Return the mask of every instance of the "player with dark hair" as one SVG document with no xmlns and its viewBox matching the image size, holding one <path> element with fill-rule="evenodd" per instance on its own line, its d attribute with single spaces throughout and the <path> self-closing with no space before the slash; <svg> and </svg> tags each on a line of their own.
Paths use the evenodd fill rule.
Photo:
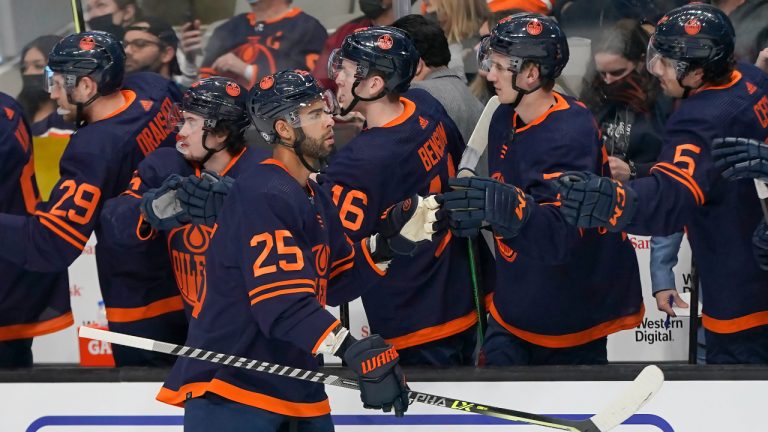
<svg viewBox="0 0 768 432">
<path fill-rule="evenodd" d="M 0 214 L 0 238 L 5 246 L 0 252 L 0 256 L 28 270 L 47 272 L 65 271 L 82 252 L 91 234 L 95 231 L 98 242 L 96 256 L 100 287 L 107 307 L 107 319 L 112 330 L 154 337 L 178 340 L 185 332 L 181 300 L 173 284 L 155 285 L 136 283 L 137 275 L 145 275 L 155 271 L 167 271 L 167 263 L 147 262 L 141 253 L 126 253 L 110 244 L 110 238 L 103 233 L 99 218 L 105 201 L 125 190 L 138 163 L 156 147 L 174 145 L 175 134 L 165 132 L 163 125 L 180 96 L 175 85 L 154 74 L 136 74 L 123 85 L 125 55 L 119 40 L 104 32 L 84 32 L 64 37 L 50 52 L 47 71 L 50 93 L 67 121 L 77 120 L 80 128 L 72 137 L 60 161 L 61 178 L 52 190 L 49 201 L 35 211 L 34 216 Z M 148 364 L 159 356 L 113 347 L 116 364 Z"/>
<path fill-rule="evenodd" d="M 329 64 L 329 75 L 337 84 L 339 101 L 343 114 L 356 110 L 366 117 L 366 128 L 335 155 L 320 181 L 331 192 L 348 235 L 356 242 L 374 233 L 381 213 L 389 207 L 415 193 L 422 195 L 441 193 L 447 190 L 448 179 L 454 176 L 464 147 L 461 134 L 440 103 L 421 88 L 408 91 L 419 61 L 419 55 L 408 33 L 393 27 L 371 27 L 351 34 L 332 55 Z M 475 344 L 475 326 L 482 311 L 475 310 L 466 245 L 452 241 L 452 235 L 447 231 L 443 236 L 411 257 L 395 257 L 386 277 L 370 282 L 371 288 L 361 297 L 371 329 L 397 348 L 404 364 L 441 365 L 471 365 Z M 485 293 L 477 293 L 479 304 Z"/>
<path fill-rule="evenodd" d="M 59 331 L 73 324 L 73 318 L 70 306 L 68 277 L 66 269 L 52 272 L 39 272 L 25 269 L 18 263 L 2 258 L 0 262 L 0 346 L 0 367 L 29 367 L 33 365 L 32 346 L 33 337 Z M 34 214 L 40 198 L 35 179 L 31 131 L 20 105 L 6 94 L 0 92 L 0 173 L 4 179 L 0 186 L 0 211 L 4 212 L 0 218 L 23 218 Z"/>
<path fill-rule="evenodd" d="M 427 201 L 415 196 L 392 207 L 380 220 L 378 233 L 353 244 L 345 235 L 331 196 L 309 178 L 311 168 L 328 156 L 333 146 L 333 103 L 307 72 L 286 71 L 264 77 L 249 93 L 249 114 L 259 133 L 274 146 L 273 156 L 239 176 L 216 219 L 216 232 L 206 253 L 206 290 L 191 321 L 187 345 L 314 371 L 321 364 L 315 356 L 322 354 L 342 356 L 358 377 L 364 406 L 402 415 L 408 408 L 408 397 L 396 350 L 376 334 L 358 341 L 323 307 L 356 298 L 368 279 L 377 278 L 397 251 L 406 252 L 432 237 Z M 249 429 L 269 432 L 289 430 L 321 432 L 333 431 L 329 404 L 322 385 L 180 357 L 157 398 L 164 402 L 185 407 L 185 431 L 231 431 Z"/>
<path fill-rule="evenodd" d="M 644 314 L 638 268 L 634 251 L 625 234 L 593 230 L 578 230 L 567 223 L 557 210 L 556 192 L 548 180 L 564 170 L 580 169 L 599 174 L 609 174 L 608 160 L 591 113 L 577 100 L 552 91 L 554 81 L 566 65 L 569 55 L 566 37 L 553 19 L 536 14 L 521 13 L 501 19 L 481 44 L 479 59 L 501 102 L 491 121 L 488 138 L 489 178 L 471 177 L 452 180 L 450 184 L 458 190 L 443 194 L 442 205 L 452 230 L 459 236 L 476 236 L 483 226 L 492 229 L 496 242 L 496 289 L 490 309 L 489 328 L 483 348 L 487 365 L 536 364 L 607 364 L 607 335 L 637 326 Z"/>
<path fill-rule="evenodd" d="M 569 222 L 584 228 L 602 227 L 612 231 L 625 230 L 638 234 L 666 235 L 686 227 L 694 256 L 698 264 L 704 302 L 702 322 L 705 329 L 707 348 L 707 363 L 768 363 L 768 273 L 760 268 L 752 257 L 752 232 L 762 218 L 760 206 L 752 180 L 724 181 L 714 164 L 711 146 L 714 139 L 736 135 L 761 141 L 768 137 L 768 83 L 765 74 L 752 65 L 734 62 L 734 30 L 727 16 L 716 7 L 704 4 L 689 4 L 668 12 L 659 22 L 649 44 L 647 58 L 648 70 L 658 78 L 666 95 L 681 99 L 680 106 L 671 116 L 666 126 L 660 160 L 651 170 L 651 176 L 624 184 L 589 173 L 565 173 L 558 181 L 562 202 L 561 212 Z M 667 290 L 656 293 L 657 303 L 681 303 L 675 290 Z"/>
<path fill-rule="evenodd" d="M 196 316 L 199 311 L 199 301 L 205 296 L 205 251 L 210 243 L 217 211 L 221 206 L 232 182 L 247 169 L 266 158 L 265 152 L 245 146 L 244 132 L 251 125 L 247 110 L 247 91 L 230 78 L 212 77 L 195 82 L 185 93 L 181 104 L 174 112 L 179 117 L 169 120 L 169 126 L 177 128 L 177 148 L 161 148 L 152 153 L 139 164 L 128 189 L 119 197 L 111 200 L 106 204 L 102 217 L 105 226 L 112 228 L 111 233 L 123 247 L 139 247 L 143 244 L 159 243 L 157 259 L 167 263 L 169 255 L 176 283 L 183 299 L 187 317 Z M 198 188 L 214 191 L 210 201 L 195 199 L 194 194 Z"/>
</svg>

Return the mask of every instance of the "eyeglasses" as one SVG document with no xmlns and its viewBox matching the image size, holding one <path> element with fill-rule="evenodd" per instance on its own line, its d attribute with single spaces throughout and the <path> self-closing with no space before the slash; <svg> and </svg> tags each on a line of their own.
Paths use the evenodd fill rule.
<svg viewBox="0 0 768 432">
<path fill-rule="evenodd" d="M 164 43 L 152 41 L 144 39 L 135 39 L 130 41 L 123 41 L 123 45 L 125 50 L 131 46 L 134 46 L 138 49 L 143 49 L 150 45 L 154 45 L 159 47 L 163 47 Z"/>
</svg>

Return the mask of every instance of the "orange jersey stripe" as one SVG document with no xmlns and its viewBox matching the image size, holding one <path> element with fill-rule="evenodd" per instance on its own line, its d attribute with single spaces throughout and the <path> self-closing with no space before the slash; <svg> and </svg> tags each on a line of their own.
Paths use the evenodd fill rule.
<svg viewBox="0 0 768 432">
<path fill-rule="evenodd" d="M 702 314 L 702 323 L 705 328 L 716 333 L 722 333 L 726 334 L 733 333 L 768 324 L 768 311 L 762 311 L 736 318 L 724 320 L 713 318 L 705 314 Z"/>
<path fill-rule="evenodd" d="M 109 322 L 132 322 L 159 316 L 168 313 L 183 310 L 183 302 L 180 295 L 156 301 L 144 307 L 128 308 L 116 308 L 110 307 L 106 308 L 107 317 Z"/>
<path fill-rule="evenodd" d="M 45 226 L 49 229 L 56 234 L 76 248 L 81 251 L 85 249 L 85 244 L 78 241 L 59 229 L 46 219 L 40 218 L 39 220 L 41 224 Z"/>
<path fill-rule="evenodd" d="M 490 312 L 494 319 L 508 331 L 513 334 L 531 343 L 548 348 L 565 348 L 572 347 L 584 344 L 616 332 L 636 327 L 641 323 L 645 310 L 644 305 L 641 304 L 641 310 L 635 314 L 618 318 L 614 320 L 608 321 L 583 331 L 561 335 L 544 335 L 526 331 L 517 328 L 503 321 L 493 303 L 491 303 Z"/>
<path fill-rule="evenodd" d="M 436 258 L 441 256 L 445 249 L 446 249 L 452 238 L 452 233 L 451 231 L 447 231 L 447 232 L 441 241 L 436 250 L 434 254 Z"/>
<path fill-rule="evenodd" d="M 364 238 L 361 242 L 362 250 L 367 262 L 371 267 L 378 275 L 382 276 L 386 275 L 386 271 L 381 270 L 376 265 L 371 256 L 367 246 Z"/>
<path fill-rule="evenodd" d="M 340 325 L 340 321 L 336 320 L 335 322 L 330 325 L 317 341 L 312 350 L 312 354 L 316 354 L 320 346 L 327 336 L 331 333 L 333 329 Z"/>
<path fill-rule="evenodd" d="M 353 260 L 355 256 L 355 252 L 354 248 L 352 248 L 350 254 L 347 256 L 336 261 L 334 261 L 331 265 L 331 269 L 334 269 L 339 266 L 342 265 L 346 264 L 347 261 L 351 261 Z"/>
<path fill-rule="evenodd" d="M 330 273 L 329 279 L 333 279 L 334 278 L 345 271 L 350 269 L 354 267 L 354 262 L 351 262 L 347 264 L 337 268 Z"/>
<path fill-rule="evenodd" d="M 255 305 L 255 304 L 264 300 L 278 296 L 291 294 L 298 293 L 306 293 L 315 294 L 315 288 L 295 288 L 293 289 L 286 289 L 277 291 L 267 294 L 262 295 L 251 300 L 251 305 Z"/>
<path fill-rule="evenodd" d="M 314 288 L 315 284 L 315 281 L 308 279 L 290 279 L 292 280 L 287 280 L 273 283 L 261 286 L 254 289 L 249 292 L 249 296 L 252 296 L 258 293 L 268 289 L 278 287 L 290 285 L 309 285 Z"/>
<path fill-rule="evenodd" d="M 53 333 L 59 331 L 68 327 L 74 323 L 72 311 L 55 318 L 39 322 L 24 324 L 19 324 L 4 326 L 0 326 L 0 341 L 31 338 L 37 336 Z"/>
<path fill-rule="evenodd" d="M 52 214 L 39 211 L 36 211 L 34 214 L 38 216 L 44 217 L 48 219 L 69 233 L 75 238 L 87 244 L 88 238 L 63 220 Z"/>
<path fill-rule="evenodd" d="M 459 333 L 473 326 L 477 321 L 477 313 L 474 311 L 464 316 L 453 320 L 446 323 L 422 329 L 412 333 L 394 338 L 386 339 L 386 342 L 392 344 L 398 350 L 407 348 L 423 344 L 448 337 Z"/>
<path fill-rule="evenodd" d="M 330 413 L 330 406 L 327 399 L 319 402 L 309 403 L 291 402 L 241 388 L 219 379 L 214 379 L 208 383 L 192 383 L 182 386 L 179 390 L 175 391 L 163 387 L 156 397 L 159 401 L 182 407 L 190 392 L 193 398 L 200 396 L 207 392 L 213 393 L 230 400 L 246 405 L 255 407 L 283 415 L 294 417 L 313 417 L 325 415 Z"/>
<path fill-rule="evenodd" d="M 667 163 L 658 163 L 651 168 L 651 171 L 658 170 L 676 180 L 682 184 L 691 191 L 697 204 L 699 205 L 703 205 L 705 200 L 703 193 L 693 178 L 675 166 Z"/>
</svg>

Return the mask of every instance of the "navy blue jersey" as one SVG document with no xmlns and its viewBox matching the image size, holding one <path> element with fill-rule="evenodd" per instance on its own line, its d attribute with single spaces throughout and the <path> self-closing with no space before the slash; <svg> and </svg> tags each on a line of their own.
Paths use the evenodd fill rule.
<svg viewBox="0 0 768 432">
<path fill-rule="evenodd" d="M 19 264 L 0 257 L 0 334 L 0 341 L 28 338 L 54 332 L 67 327 L 74 322 L 70 307 L 68 276 L 66 270 L 55 272 L 37 272 L 24 269 Z M 0 184 L 0 212 L 20 218 L 27 217 L 34 213 L 40 200 L 35 178 L 30 129 L 24 117 L 22 108 L 8 95 L 0 92 L 0 176 L 4 179 Z"/>
<path fill-rule="evenodd" d="M 464 147 L 460 133 L 439 102 L 424 90 L 414 89 L 400 100 L 404 107 L 402 115 L 384 126 L 364 130 L 334 156 L 321 182 L 330 191 L 348 235 L 355 241 L 375 233 L 379 217 L 387 208 L 417 193 L 423 196 L 448 191 L 448 179 L 454 175 Z M 398 349 L 419 345 L 459 333 L 473 326 L 476 322 L 466 243 L 455 239 L 447 232 L 422 248 L 412 257 L 394 257 L 385 278 L 368 283 L 372 287 L 361 297 L 372 332 L 379 334 Z"/>
<path fill-rule="evenodd" d="M 200 174 L 200 170 L 192 163 L 188 161 L 174 148 L 161 148 L 151 154 L 141 162 L 131 181 L 130 186 L 122 195 L 108 201 L 102 213 L 102 224 L 120 247 L 128 249 L 143 248 L 152 243 L 154 255 L 148 260 L 162 264 L 165 273 L 159 275 L 176 284 L 184 302 L 187 318 L 198 313 L 198 301 L 204 293 L 199 288 L 204 286 L 203 281 L 205 277 L 205 253 L 210 242 L 212 228 L 202 225 L 189 224 L 164 232 L 156 232 L 144 220 L 139 208 L 142 195 L 150 189 L 160 187 L 165 179 L 172 174 L 177 174 L 183 177 Z M 236 179 L 251 166 L 267 158 L 266 152 L 259 149 L 249 148 L 240 151 L 219 174 Z"/>
<path fill-rule="evenodd" d="M 0 250 L 0 256 L 30 270 L 45 271 L 64 271 L 81 253 L 93 231 L 97 237 L 96 256 L 100 285 L 107 307 L 108 320 L 130 321 L 182 309 L 181 300 L 173 286 L 165 287 L 146 286 L 132 295 L 120 295 L 127 300 L 125 305 L 112 302 L 113 293 L 131 292 L 141 282 L 132 280 L 147 271 L 142 253 L 123 252 L 111 243 L 109 236 L 102 236 L 99 221 L 104 202 L 125 190 L 138 163 L 150 152 L 160 146 L 175 146 L 175 133 L 166 132 L 165 124 L 171 111 L 180 99 L 180 94 L 175 84 L 159 75 L 150 73 L 137 73 L 127 78 L 122 93 L 126 104 L 105 118 L 87 125 L 73 134 L 60 162 L 60 179 L 51 192 L 50 200 L 36 211 L 33 218 L 0 214 L 0 237 L 8 246 Z"/>
<path fill-rule="evenodd" d="M 210 246 L 205 255 L 207 265 L 205 294 L 196 317 L 191 320 L 186 345 L 308 370 L 317 370 L 318 362 L 314 356 L 321 343 L 338 322 L 323 306 L 327 303 L 333 305 L 358 297 L 362 282 L 379 270 L 372 263 L 368 250 L 359 242 L 353 245 L 345 235 L 330 197 L 311 180 L 307 188 L 302 187 L 279 162 L 269 159 L 240 176 L 230 191 L 216 225 Z M 211 392 L 234 401 L 292 417 L 307 417 L 327 414 L 330 410 L 323 385 L 180 357 L 158 395 L 158 400 L 180 406 L 187 399 Z"/>
<path fill-rule="evenodd" d="M 312 70 L 322 50 L 328 36 L 326 30 L 318 20 L 294 7 L 281 16 L 267 21 L 260 20 L 254 13 L 240 14 L 227 21 L 215 29 L 209 41 L 200 70 L 201 77 L 216 76 L 226 76 L 234 79 L 247 88 L 251 88 L 261 77 L 285 70 L 293 69 Z M 218 58 L 231 52 L 247 64 L 254 65 L 256 69 L 250 82 L 246 82 L 244 78 L 210 68 Z"/>
<path fill-rule="evenodd" d="M 493 178 L 520 188 L 536 200 L 529 219 L 516 238 L 496 240 L 497 282 L 491 312 L 495 319 L 510 332 L 523 339 L 540 346 L 559 348 L 580 345 L 617 331 L 638 326 L 644 313 L 638 267 L 634 249 L 624 233 L 608 233 L 597 230 L 580 230 L 567 223 L 557 209 L 555 191 L 549 181 L 566 170 L 588 171 L 609 176 L 606 152 L 600 142 L 598 129 L 590 112 L 575 99 L 554 93 L 555 103 L 540 117 L 525 126 L 510 105 L 501 105 L 495 113 L 490 124 L 488 149 L 490 174 Z"/>
<path fill-rule="evenodd" d="M 762 216 L 753 181 L 749 180 L 730 182 L 722 179 L 712 160 L 710 144 L 717 137 L 738 136 L 763 140 L 768 139 L 768 77 L 752 65 L 740 64 L 726 85 L 702 87 L 682 101 L 667 123 L 660 161 L 652 168 L 650 177 L 633 181 L 629 184 L 638 194 L 638 212 L 626 230 L 640 234 L 665 235 L 679 230 L 685 226 L 700 275 L 704 301 L 703 324 L 709 330 L 720 333 L 730 333 L 768 324 L 768 272 L 760 270 L 752 254 L 751 236 Z"/>
</svg>

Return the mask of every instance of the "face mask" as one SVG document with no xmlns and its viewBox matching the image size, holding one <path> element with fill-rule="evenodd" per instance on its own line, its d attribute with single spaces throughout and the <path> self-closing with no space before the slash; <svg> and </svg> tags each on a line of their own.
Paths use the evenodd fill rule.
<svg viewBox="0 0 768 432">
<path fill-rule="evenodd" d="M 24 110 L 25 114 L 31 122 L 34 116 L 41 105 L 50 100 L 49 94 L 46 89 L 46 82 L 43 74 L 36 74 L 32 75 L 22 75 L 23 88 L 17 98 L 18 101 Z"/>
<path fill-rule="evenodd" d="M 382 0 L 359 0 L 359 5 L 361 10 L 368 19 L 374 20 L 380 17 L 388 8 L 382 7 Z"/>
<path fill-rule="evenodd" d="M 633 111 L 646 114 L 649 110 L 646 89 L 646 78 L 636 71 L 632 71 L 631 73 L 621 79 L 610 84 L 605 84 L 601 79 L 601 91 L 606 100 L 610 101 L 623 103 L 629 106 Z"/>
<path fill-rule="evenodd" d="M 107 14 L 101 16 L 95 17 L 87 21 L 88 26 L 91 30 L 104 31 L 110 33 L 116 37 L 117 39 L 122 40 L 124 33 L 124 28 L 121 26 L 113 23 L 113 14 Z"/>
</svg>

